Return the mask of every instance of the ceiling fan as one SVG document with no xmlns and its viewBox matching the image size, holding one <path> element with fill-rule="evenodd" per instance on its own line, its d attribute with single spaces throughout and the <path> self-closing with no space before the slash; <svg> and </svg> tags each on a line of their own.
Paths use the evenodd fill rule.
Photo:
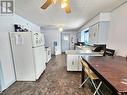
<svg viewBox="0 0 127 95">
<path fill-rule="evenodd" d="M 47 0 L 41 7 L 42 9 L 46 9 L 52 4 L 56 4 L 57 2 L 61 4 L 61 8 L 63 8 L 67 14 L 70 13 L 71 13 L 71 9 L 69 3 L 70 3 L 69 0 Z"/>
</svg>

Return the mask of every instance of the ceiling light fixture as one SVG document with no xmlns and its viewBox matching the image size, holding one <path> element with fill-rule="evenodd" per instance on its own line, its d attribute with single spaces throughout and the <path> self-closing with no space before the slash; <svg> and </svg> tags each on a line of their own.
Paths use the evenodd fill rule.
<svg viewBox="0 0 127 95">
<path fill-rule="evenodd" d="M 70 2 L 70 0 L 46 0 L 46 2 L 40 7 L 45 10 L 46 9 L 52 4 L 56 4 L 57 2 L 60 3 L 61 9 L 62 7 L 67 14 L 71 13 Z"/>
<path fill-rule="evenodd" d="M 66 2 L 62 2 L 61 4 L 61 8 L 63 8 L 67 7 L 68 4 Z"/>
<path fill-rule="evenodd" d="M 56 4 L 56 2 L 59 0 L 53 0 L 53 3 Z"/>
<path fill-rule="evenodd" d="M 59 31 L 62 32 L 63 30 L 62 26 L 61 28 L 60 26 Z"/>
<path fill-rule="evenodd" d="M 66 8 L 68 6 L 69 2 L 68 0 L 61 0 L 61 8 Z"/>
</svg>

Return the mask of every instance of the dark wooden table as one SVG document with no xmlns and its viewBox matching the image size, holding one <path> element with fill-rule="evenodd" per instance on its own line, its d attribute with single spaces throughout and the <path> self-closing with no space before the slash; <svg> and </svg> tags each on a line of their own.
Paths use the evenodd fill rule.
<svg viewBox="0 0 127 95">
<path fill-rule="evenodd" d="M 91 57 L 93 56 L 85 57 L 86 56 L 82 57 L 82 60 L 86 62 L 89 66 L 92 71 L 100 78 L 103 82 L 104 83 L 113 91 L 113 95 L 127 95 L 126 92 L 127 94 L 127 62 L 126 58 L 118 56 L 112 56 L 108 57 L 110 56 L 104 57 L 93 57 L 95 56 Z M 83 69 L 82 71 L 82 82 L 84 81 L 84 77 L 85 75 Z"/>
</svg>

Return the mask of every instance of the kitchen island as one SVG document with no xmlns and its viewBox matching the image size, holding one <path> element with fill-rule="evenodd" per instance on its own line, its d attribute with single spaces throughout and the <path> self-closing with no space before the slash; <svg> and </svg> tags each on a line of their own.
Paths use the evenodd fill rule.
<svg viewBox="0 0 127 95">
<path fill-rule="evenodd" d="M 103 53 L 101 52 L 93 52 L 89 47 L 88 49 L 80 50 L 67 50 L 66 53 L 66 59 L 67 67 L 67 71 L 82 71 L 82 67 L 80 63 L 79 63 L 81 59 L 81 56 L 103 56 Z"/>
</svg>

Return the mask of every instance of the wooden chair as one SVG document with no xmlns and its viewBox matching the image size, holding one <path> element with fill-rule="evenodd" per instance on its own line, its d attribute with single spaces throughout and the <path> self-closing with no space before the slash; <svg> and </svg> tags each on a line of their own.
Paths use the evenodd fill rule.
<svg viewBox="0 0 127 95">
<path fill-rule="evenodd" d="M 90 78 L 90 80 L 93 85 L 95 89 L 95 91 L 93 95 L 97 95 L 96 94 L 100 95 L 99 91 L 98 93 L 100 86 L 101 88 L 102 82 L 101 80 L 99 84 L 97 87 L 94 81 L 99 79 L 96 75 L 89 67 L 87 63 L 86 64 L 83 60 L 80 62 L 84 67 L 84 72 L 86 73 L 87 77 L 82 84 L 81 84 L 79 88 L 81 88 Z M 101 91 L 101 93 L 102 93 L 102 92 Z"/>
</svg>

